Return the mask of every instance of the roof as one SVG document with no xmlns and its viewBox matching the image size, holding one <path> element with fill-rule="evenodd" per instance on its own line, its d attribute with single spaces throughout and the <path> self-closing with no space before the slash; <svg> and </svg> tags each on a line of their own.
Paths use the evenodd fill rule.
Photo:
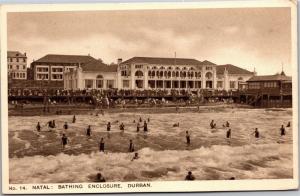
<svg viewBox="0 0 300 196">
<path fill-rule="evenodd" d="M 49 54 L 33 62 L 34 63 L 85 63 L 91 61 L 96 60 L 96 59 L 88 55 L 65 55 L 53 54 Z"/>
<path fill-rule="evenodd" d="M 204 60 L 202 63 L 202 65 L 216 65 L 216 64 L 211 62 L 207 60 Z"/>
<path fill-rule="evenodd" d="M 243 74 L 248 75 L 246 74 L 253 75 L 253 72 L 251 72 L 245 69 L 243 69 L 239 67 L 235 66 L 231 64 L 224 64 L 226 65 L 221 65 L 217 66 L 217 74 L 219 74 L 223 75 L 225 70 L 225 67 L 228 72 L 228 74 Z"/>
<path fill-rule="evenodd" d="M 17 51 L 7 51 L 7 57 L 26 57 L 26 53 L 22 54 L 21 52 Z"/>
<path fill-rule="evenodd" d="M 82 70 L 85 71 L 89 71 L 106 72 L 117 72 L 117 67 L 119 66 L 115 64 L 113 65 L 107 65 L 102 62 L 103 61 L 98 60 L 95 60 L 91 61 L 87 63 L 83 63 L 81 66 Z"/>
<path fill-rule="evenodd" d="M 152 57 L 133 57 L 121 63 L 121 64 L 136 63 L 143 63 L 159 65 L 201 65 L 201 62 L 195 59 L 183 58 L 170 58 Z"/>
<path fill-rule="evenodd" d="M 251 81 L 249 82 L 264 81 L 291 81 L 293 77 L 287 76 L 283 73 L 283 74 L 268 75 L 258 76 L 254 76 L 247 81 L 247 82 Z"/>
</svg>

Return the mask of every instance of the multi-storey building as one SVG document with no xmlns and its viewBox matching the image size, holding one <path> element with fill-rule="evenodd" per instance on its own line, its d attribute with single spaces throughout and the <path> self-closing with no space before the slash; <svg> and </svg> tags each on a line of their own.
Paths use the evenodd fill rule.
<svg viewBox="0 0 300 196">
<path fill-rule="evenodd" d="M 8 71 L 8 75 L 11 79 L 26 80 L 27 78 L 27 58 L 26 53 L 23 54 L 18 51 L 8 51 L 7 54 Z"/>
<path fill-rule="evenodd" d="M 66 71 L 71 70 L 77 67 L 82 63 L 85 63 L 96 60 L 92 57 L 88 55 L 87 56 L 83 55 L 65 55 L 49 54 L 31 63 L 31 67 L 33 74 L 34 81 L 35 80 L 40 80 L 59 81 L 63 81 L 63 72 Z"/>
<path fill-rule="evenodd" d="M 118 59 L 118 66 L 109 66 L 97 61 L 82 64 L 80 68 L 65 72 L 64 88 L 69 89 L 105 89 L 109 88 L 128 89 L 183 89 L 197 90 L 198 89 L 211 89 L 234 90 L 238 89 L 240 83 L 244 82 L 254 75 L 254 73 L 232 65 L 227 65 L 219 66 L 211 62 L 206 60 L 202 62 L 195 59 L 179 58 L 167 58 L 145 57 L 134 57 L 122 62 L 122 59 Z"/>
</svg>

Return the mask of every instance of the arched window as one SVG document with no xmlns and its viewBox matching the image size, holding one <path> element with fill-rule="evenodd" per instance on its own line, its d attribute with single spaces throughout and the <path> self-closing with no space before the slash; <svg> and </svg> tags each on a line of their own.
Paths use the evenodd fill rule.
<svg viewBox="0 0 300 196">
<path fill-rule="evenodd" d="M 159 71 L 156 71 L 156 76 L 160 77 L 159 76 Z"/>
<path fill-rule="evenodd" d="M 192 77 L 194 77 L 194 72 L 191 72 L 190 75 Z"/>
<path fill-rule="evenodd" d="M 201 78 L 202 75 L 201 72 L 198 72 L 197 74 L 198 76 L 196 77 Z"/>
<path fill-rule="evenodd" d="M 176 72 L 176 77 L 179 77 L 179 71 Z"/>
<path fill-rule="evenodd" d="M 183 72 L 183 77 L 186 77 L 187 73 L 186 75 L 186 72 Z"/>
<path fill-rule="evenodd" d="M 150 71 L 148 71 L 148 76 L 151 76 L 152 72 Z"/>
<path fill-rule="evenodd" d="M 196 71 L 195 73 L 195 77 L 198 77 L 198 75 Z"/>
<path fill-rule="evenodd" d="M 160 77 L 163 77 L 163 71 L 160 71 Z"/>
<path fill-rule="evenodd" d="M 164 71 L 164 76 L 167 77 L 167 71 Z"/>
<path fill-rule="evenodd" d="M 212 79 L 212 75 L 213 76 L 211 72 L 207 72 L 205 75 L 206 79 L 210 79 L 208 80 Z"/>
<path fill-rule="evenodd" d="M 135 76 L 141 77 L 142 75 L 143 77 L 143 72 L 139 70 L 135 72 Z"/>
<path fill-rule="evenodd" d="M 176 75 L 175 71 L 172 72 L 172 77 L 175 77 Z"/>
<path fill-rule="evenodd" d="M 101 75 L 97 75 L 96 80 L 96 88 L 103 88 L 103 76 Z"/>
<path fill-rule="evenodd" d="M 168 77 L 171 77 L 171 71 L 168 71 Z"/>
<path fill-rule="evenodd" d="M 155 77 L 155 71 L 152 71 L 152 77 Z"/>
</svg>

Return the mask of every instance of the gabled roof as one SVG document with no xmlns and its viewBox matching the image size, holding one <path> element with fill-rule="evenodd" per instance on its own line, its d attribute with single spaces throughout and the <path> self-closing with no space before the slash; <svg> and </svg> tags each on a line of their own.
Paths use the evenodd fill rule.
<svg viewBox="0 0 300 196">
<path fill-rule="evenodd" d="M 119 66 L 115 64 L 113 65 L 107 65 L 102 62 L 103 61 L 97 60 L 92 60 L 94 61 L 89 61 L 91 62 L 81 64 L 81 67 L 83 71 L 94 72 L 92 71 L 99 72 L 117 72 L 117 67 Z"/>
<path fill-rule="evenodd" d="M 291 81 L 293 77 L 287 76 L 284 74 L 274 74 L 276 75 L 271 75 L 255 76 L 251 77 L 247 82 L 265 81 Z"/>
<path fill-rule="evenodd" d="M 201 65 L 201 62 L 195 59 L 183 58 L 170 58 L 152 57 L 133 57 L 121 63 L 121 64 L 138 63 L 142 63 L 160 65 Z"/>
<path fill-rule="evenodd" d="M 26 57 L 26 53 L 22 54 L 21 52 L 17 51 L 7 51 L 7 57 Z"/>
<path fill-rule="evenodd" d="M 65 55 L 53 54 L 49 54 L 33 62 L 34 63 L 85 63 L 91 61 L 96 60 L 96 59 L 90 56 L 86 55 Z"/>
<path fill-rule="evenodd" d="M 224 64 L 226 65 L 221 65 L 217 66 L 217 74 L 223 75 L 225 70 L 225 67 L 228 72 L 228 74 L 246 74 L 253 75 L 253 72 L 251 72 L 245 69 L 243 69 L 239 67 L 235 66 L 231 64 Z"/>
<path fill-rule="evenodd" d="M 202 65 L 216 65 L 216 64 L 211 62 L 207 60 L 204 60 L 202 63 Z"/>
</svg>

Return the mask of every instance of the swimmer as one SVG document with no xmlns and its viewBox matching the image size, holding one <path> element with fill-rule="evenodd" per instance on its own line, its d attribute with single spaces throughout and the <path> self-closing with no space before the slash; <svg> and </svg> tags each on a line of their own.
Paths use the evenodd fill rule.
<svg viewBox="0 0 300 196">
<path fill-rule="evenodd" d="M 284 127 L 284 125 L 282 125 L 280 129 L 280 135 L 282 136 L 286 135 L 286 131 Z"/>
<path fill-rule="evenodd" d="M 291 125 L 289 121 L 286 127 L 290 127 Z"/>
<path fill-rule="evenodd" d="M 41 127 L 39 121 L 36 127 L 37 131 L 40 132 L 41 131 Z"/>
<path fill-rule="evenodd" d="M 231 138 L 231 129 L 229 129 L 226 133 L 226 138 Z"/>
<path fill-rule="evenodd" d="M 107 131 L 110 131 L 111 129 L 111 124 L 112 123 L 108 122 L 107 127 Z"/>
<path fill-rule="evenodd" d="M 105 146 L 104 140 L 102 137 L 99 144 L 99 150 L 100 152 L 104 152 L 104 144 Z"/>
<path fill-rule="evenodd" d="M 99 182 L 106 182 L 105 178 L 103 177 L 101 173 L 97 173 L 96 181 Z"/>
<path fill-rule="evenodd" d="M 139 158 L 139 156 L 137 152 L 135 152 L 134 156 L 131 161 L 135 160 Z"/>
<path fill-rule="evenodd" d="M 189 171 L 187 177 L 186 175 L 185 180 L 190 181 L 196 180 L 195 179 L 195 178 L 192 173 L 193 172 Z"/>
<path fill-rule="evenodd" d="M 144 121 L 144 132 L 148 132 L 148 127 L 146 121 Z"/>
<path fill-rule="evenodd" d="M 74 114 L 72 122 L 75 123 L 76 122 L 76 118 Z"/>
<path fill-rule="evenodd" d="M 86 131 L 86 136 L 90 137 L 91 135 L 91 126 L 89 124 L 88 127 Z"/>
<path fill-rule="evenodd" d="M 130 138 L 129 148 L 129 152 L 134 152 L 134 145 L 131 139 Z"/>
<path fill-rule="evenodd" d="M 173 123 L 173 127 L 179 127 L 179 122 L 174 124 Z"/>
<path fill-rule="evenodd" d="M 255 138 L 259 138 L 260 136 L 260 132 L 259 134 L 258 128 L 255 128 L 255 130 L 252 134 L 256 135 L 255 136 Z"/>
<path fill-rule="evenodd" d="M 66 135 L 64 133 L 61 139 L 62 141 L 62 145 L 63 149 L 64 149 L 66 145 L 67 145 L 69 140 L 68 139 Z"/>
<path fill-rule="evenodd" d="M 65 130 L 65 132 L 68 128 L 68 125 L 66 121 L 63 127 Z"/>
<path fill-rule="evenodd" d="M 121 131 L 124 131 L 125 130 L 125 126 L 122 122 L 120 126 L 119 126 Z"/>
<path fill-rule="evenodd" d="M 190 135 L 188 131 L 186 131 L 186 142 L 189 147 L 191 141 L 190 140 Z"/>
</svg>

